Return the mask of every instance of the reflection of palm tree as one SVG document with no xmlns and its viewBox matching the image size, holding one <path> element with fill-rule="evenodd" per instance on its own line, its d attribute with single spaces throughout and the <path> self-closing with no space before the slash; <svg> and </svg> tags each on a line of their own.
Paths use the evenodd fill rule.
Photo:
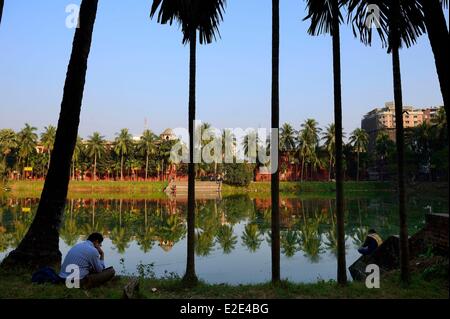
<svg viewBox="0 0 450 319">
<path fill-rule="evenodd" d="M 216 239 L 218 244 L 220 245 L 225 255 L 226 254 L 232 253 L 230 252 L 235 249 L 235 246 L 237 242 L 237 236 L 234 235 L 233 227 L 230 225 L 222 225 L 219 229 L 217 233 Z"/>
<path fill-rule="evenodd" d="M 71 218 L 67 218 L 64 223 L 64 225 L 61 229 L 60 232 L 60 236 L 68 246 L 73 246 L 78 240 L 80 236 L 79 235 L 78 229 L 76 221 Z"/>
<path fill-rule="evenodd" d="M 261 238 L 261 233 L 260 233 L 257 225 L 255 224 L 249 224 L 245 226 L 245 229 L 243 235 L 242 234 L 241 239 L 243 242 L 244 246 L 246 246 L 250 252 L 254 252 L 259 249 L 261 244 L 263 240 L 263 238 Z"/>
<path fill-rule="evenodd" d="M 198 231 L 196 235 L 196 251 L 197 255 L 202 256 L 208 256 L 211 252 L 214 246 L 214 235 L 212 232 L 208 231 Z"/>
<path fill-rule="evenodd" d="M 155 222 L 155 229 L 156 235 L 160 242 L 162 247 L 165 246 L 167 251 L 169 247 L 172 248 L 174 244 L 181 240 L 184 236 L 186 231 L 185 225 L 182 219 L 177 215 L 168 215 L 162 214 L 158 216 Z"/>
<path fill-rule="evenodd" d="M 310 218 L 305 220 L 305 221 L 300 227 L 300 240 L 302 249 L 312 262 L 318 262 L 320 256 L 321 250 L 321 237 L 319 231 L 320 222 L 316 220 Z"/>
<path fill-rule="evenodd" d="M 298 249 L 297 245 L 299 240 L 297 231 L 290 229 L 281 232 L 281 241 L 282 253 L 287 257 L 292 257 Z"/>
<path fill-rule="evenodd" d="M 112 243 L 116 248 L 119 254 L 123 254 L 129 246 L 128 244 L 130 240 L 130 237 L 125 228 L 119 227 L 115 227 L 112 231 L 110 235 L 110 236 Z"/>
<path fill-rule="evenodd" d="M 150 251 L 153 247 L 155 242 L 156 235 L 156 231 L 155 228 L 151 227 L 145 227 L 145 228 L 142 232 L 141 230 L 137 236 L 137 242 L 143 252 L 146 253 Z"/>
</svg>

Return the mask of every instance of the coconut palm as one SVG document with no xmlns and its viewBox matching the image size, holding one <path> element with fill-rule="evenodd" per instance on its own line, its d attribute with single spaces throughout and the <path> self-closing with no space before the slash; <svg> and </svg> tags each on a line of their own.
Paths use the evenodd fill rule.
<svg viewBox="0 0 450 319">
<path fill-rule="evenodd" d="M 56 135 L 56 127 L 55 127 L 51 125 L 49 126 L 44 128 L 44 132 L 41 135 L 41 142 L 43 147 L 47 150 L 48 154 L 48 165 L 47 170 L 50 166 L 50 161 L 52 152 L 54 147 L 54 143 Z"/>
<path fill-rule="evenodd" d="M 83 141 L 81 137 L 78 136 L 77 139 L 74 150 L 72 158 L 72 179 L 75 180 L 75 172 L 76 166 L 80 159 L 81 154 L 83 153 L 84 147 Z"/>
<path fill-rule="evenodd" d="M 72 53 L 68 68 L 54 146 L 51 164 L 48 172 L 35 218 L 25 237 L 16 250 L 12 252 L 3 260 L 2 265 L 20 265 L 24 266 L 60 263 L 61 259 L 61 254 L 59 250 L 59 228 L 64 210 L 67 194 L 70 175 L 70 167 L 76 142 L 88 60 L 97 10 L 98 0 L 82 0 L 80 8 L 79 25 L 75 32 Z"/>
<path fill-rule="evenodd" d="M 129 132 L 128 129 L 122 129 L 120 133 L 118 135 L 115 141 L 115 145 L 114 149 L 117 155 L 119 155 L 121 159 L 120 166 L 121 166 L 120 171 L 120 178 L 123 182 L 123 172 L 124 160 L 124 156 L 130 153 L 132 146 L 132 136 Z"/>
<path fill-rule="evenodd" d="M 7 158 L 12 151 L 18 147 L 17 136 L 15 132 L 13 130 L 9 129 L 4 129 L 0 130 L 0 154 L 3 158 L 3 166 L 6 173 L 7 165 Z"/>
<path fill-rule="evenodd" d="M 364 130 L 360 128 L 356 128 L 352 133 L 350 137 L 350 142 L 354 148 L 357 152 L 357 181 L 359 181 L 360 163 L 360 153 L 362 152 L 366 152 L 368 147 L 369 139 L 368 133 Z"/>
<path fill-rule="evenodd" d="M 29 166 L 29 160 L 31 155 L 36 152 L 36 149 L 38 137 L 35 131 L 38 129 L 35 127 L 33 127 L 26 123 L 25 126 L 18 134 L 19 151 L 18 153 L 20 160 L 24 166 Z"/>
<path fill-rule="evenodd" d="M 219 25 L 223 18 L 223 14 L 226 0 L 212 0 L 208 1 L 196 0 L 154 0 L 151 10 L 151 17 L 153 17 L 159 9 L 158 16 L 158 22 L 164 24 L 171 24 L 175 21 L 180 24 L 183 35 L 183 44 L 190 44 L 190 68 L 189 91 L 189 132 L 190 136 L 189 141 L 188 188 L 188 247 L 186 273 L 184 277 L 184 282 L 190 284 L 194 284 L 198 281 L 195 272 L 195 194 L 195 176 L 194 153 L 194 126 L 196 106 L 196 57 L 197 35 L 201 44 L 206 44 L 211 43 L 219 32 Z"/>
<path fill-rule="evenodd" d="M 366 9 L 370 5 L 376 4 L 380 11 L 379 28 L 376 29 L 379 35 L 383 45 L 388 47 L 388 53 L 392 55 L 393 81 L 396 127 L 397 163 L 398 185 L 399 213 L 400 221 L 400 258 L 401 278 L 404 283 L 410 282 L 408 236 L 405 194 L 405 169 L 403 113 L 403 105 L 402 88 L 399 51 L 404 46 L 409 47 L 413 45 L 426 29 L 421 13 L 421 4 L 415 0 L 380 0 L 376 1 L 370 0 L 350 0 L 349 11 L 354 27 L 355 36 L 359 36 L 362 42 L 367 45 L 370 45 L 372 41 L 372 28 L 367 28 L 368 14 L 372 14 Z"/>
<path fill-rule="evenodd" d="M 142 135 L 139 142 L 139 146 L 138 147 L 142 155 L 144 155 L 146 159 L 145 174 L 145 180 L 147 180 L 148 176 L 149 159 L 150 155 L 152 155 L 156 153 L 156 148 L 155 141 L 157 140 L 157 136 L 152 132 L 149 130 L 145 130 Z"/>
<path fill-rule="evenodd" d="M 326 128 L 324 133 L 323 131 L 322 138 L 324 141 L 324 145 L 326 150 L 327 150 L 329 158 L 329 181 L 331 181 L 331 173 L 333 166 L 334 168 L 335 160 L 335 151 L 336 153 L 335 145 L 336 147 L 335 140 L 336 142 L 335 135 L 335 125 L 333 124 L 328 125 Z"/>
<path fill-rule="evenodd" d="M 96 180 L 97 178 L 96 170 L 97 166 L 97 160 L 99 159 L 106 154 L 105 143 L 104 136 L 101 136 L 99 132 L 94 132 L 92 136 L 89 136 L 87 143 L 87 155 L 94 160 L 93 166 L 94 168 L 93 175 L 93 179 Z"/>
<path fill-rule="evenodd" d="M 300 147 L 299 152 L 302 159 L 301 177 L 301 181 L 303 181 L 304 175 L 304 171 L 305 163 L 312 163 L 317 155 L 316 151 L 318 146 L 320 129 L 316 120 L 312 119 L 308 119 L 303 123 L 301 125 L 301 129 L 299 132 L 299 136 L 298 138 Z"/>
<path fill-rule="evenodd" d="M 347 283 L 345 252 L 344 208 L 343 179 L 343 140 L 342 117 L 341 59 L 340 46 L 340 24 L 342 20 L 340 9 L 347 1 L 345 0 L 307 0 L 307 5 L 309 12 L 306 18 L 311 20 L 311 24 L 308 32 L 312 35 L 317 35 L 327 33 L 332 36 L 333 56 L 334 94 L 335 137 L 336 161 L 336 203 L 337 223 L 338 245 L 338 283 L 342 285 Z"/>
<path fill-rule="evenodd" d="M 252 131 L 245 135 L 242 144 L 244 155 L 250 163 L 254 161 L 252 160 L 256 160 L 257 156 L 257 152 L 258 146 L 260 142 L 259 138 L 258 133 L 256 130 L 252 130 Z"/>
<path fill-rule="evenodd" d="M 280 136 L 280 147 L 282 151 L 291 152 L 295 150 L 296 148 L 296 140 L 295 135 L 296 137 L 296 132 L 292 126 L 292 125 L 286 123 L 281 127 Z"/>
</svg>

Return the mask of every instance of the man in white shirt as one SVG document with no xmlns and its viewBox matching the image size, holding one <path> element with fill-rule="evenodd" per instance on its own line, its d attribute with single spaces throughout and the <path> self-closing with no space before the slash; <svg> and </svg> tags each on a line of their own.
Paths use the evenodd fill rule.
<svg viewBox="0 0 450 319">
<path fill-rule="evenodd" d="M 103 236 L 99 233 L 94 233 L 88 236 L 86 241 L 80 243 L 71 248 L 68 253 L 63 262 L 59 276 L 63 279 L 65 279 L 71 275 L 73 270 L 70 266 L 75 265 L 79 268 L 80 284 L 82 288 L 89 288 L 98 286 L 110 280 L 116 275 L 113 267 L 105 268 L 104 259 L 104 253 L 102 249 Z"/>
</svg>

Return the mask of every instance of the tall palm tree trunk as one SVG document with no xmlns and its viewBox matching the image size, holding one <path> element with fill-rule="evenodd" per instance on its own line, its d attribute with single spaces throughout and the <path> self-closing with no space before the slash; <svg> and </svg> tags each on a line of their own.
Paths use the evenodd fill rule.
<svg viewBox="0 0 450 319">
<path fill-rule="evenodd" d="M 149 156 L 147 152 L 146 158 L 146 162 L 145 177 L 145 181 L 147 181 L 148 177 L 148 170 L 149 160 Z"/>
<path fill-rule="evenodd" d="M 70 166 L 77 138 L 78 129 L 84 89 L 88 58 L 91 45 L 98 4 L 98 0 L 83 0 L 80 9 L 80 27 L 76 29 L 73 44 L 72 54 L 69 63 L 54 146 L 51 164 L 44 186 L 36 215 L 26 235 L 17 248 L 4 259 L 2 266 L 38 266 L 59 264 L 61 260 L 61 254 L 59 250 L 59 229 L 66 202 L 70 173 Z"/>
<path fill-rule="evenodd" d="M 301 182 L 303 182 L 304 168 L 304 156 L 302 156 L 302 161 L 301 176 Z"/>
<path fill-rule="evenodd" d="M 194 126 L 196 106 L 196 45 L 197 37 L 196 30 L 192 30 L 190 36 L 190 68 L 189 91 L 189 153 L 188 176 L 188 203 L 187 234 L 187 257 L 186 272 L 183 281 L 188 285 L 195 285 L 198 280 L 195 271 L 195 175 L 194 152 Z"/>
<path fill-rule="evenodd" d="M 97 155 L 95 152 L 94 157 L 94 171 L 93 178 L 94 182 L 96 179 L 96 175 L 97 177 L 96 172 L 97 159 Z"/>
<path fill-rule="evenodd" d="M 400 227 L 400 264 L 401 278 L 402 282 L 406 284 L 410 282 L 409 263 L 409 253 L 407 221 L 406 210 L 405 180 L 404 165 L 404 138 L 403 115 L 402 87 L 401 78 L 401 71 L 399 51 L 400 35 L 398 31 L 398 26 L 396 22 L 398 19 L 400 7 L 399 0 L 394 0 L 393 2 L 391 20 L 391 28 L 390 32 L 391 36 L 390 42 L 392 53 L 393 75 L 394 97 L 395 105 L 396 127 L 397 166 L 398 182 L 399 217 Z"/>
<path fill-rule="evenodd" d="M 277 134 L 276 145 L 272 141 L 271 145 L 272 149 L 271 153 L 272 169 L 273 171 L 274 165 L 279 165 L 278 144 L 279 136 L 279 58 L 280 36 L 279 5 L 279 0 L 273 0 L 272 3 L 272 103 L 272 134 Z M 279 168 L 277 167 L 275 172 L 272 172 L 271 179 L 271 190 L 272 210 L 271 221 L 272 259 L 272 282 L 275 283 L 280 281 L 280 228 L 279 205 Z"/>
<path fill-rule="evenodd" d="M 347 282 L 347 277 L 345 251 L 345 229 L 344 200 L 343 177 L 343 144 L 342 121 L 342 108 L 341 85 L 340 37 L 339 7 L 338 0 L 333 0 L 332 7 L 333 20 L 332 24 L 333 30 L 332 36 L 333 42 L 334 97 L 334 101 L 336 150 L 336 203 L 337 225 L 338 257 L 337 276 L 338 283 L 344 286 Z"/>
<path fill-rule="evenodd" d="M 357 182 L 359 182 L 360 165 L 360 153 L 359 148 L 358 146 L 357 155 Z"/>
<path fill-rule="evenodd" d="M 121 173 L 120 171 L 121 177 L 121 181 L 123 181 L 123 162 L 124 158 L 123 153 L 122 151 L 121 158 Z"/>
</svg>

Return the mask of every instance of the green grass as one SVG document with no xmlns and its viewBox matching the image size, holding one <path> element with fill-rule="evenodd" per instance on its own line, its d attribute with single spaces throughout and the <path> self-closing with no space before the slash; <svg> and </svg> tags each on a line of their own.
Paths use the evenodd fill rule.
<svg viewBox="0 0 450 319">
<path fill-rule="evenodd" d="M 163 191 L 168 183 L 162 182 L 100 181 L 93 182 L 77 181 L 70 181 L 68 198 L 111 199 L 163 199 L 167 197 Z M 335 197 L 335 183 L 331 182 L 280 182 L 280 193 L 283 197 L 322 198 L 331 198 Z M 388 195 L 396 190 L 396 184 L 393 182 L 356 182 L 350 181 L 344 183 L 344 191 L 347 198 Z M 255 182 L 246 187 L 238 187 L 227 185 L 223 185 L 222 196 L 233 195 L 246 194 L 253 198 L 259 198 L 270 197 L 270 182 Z M 35 198 L 39 197 L 43 187 L 43 181 L 11 181 L 6 185 L 12 190 L 6 193 L 10 196 L 24 198 Z M 448 183 L 421 183 L 413 185 L 407 185 L 408 192 L 411 194 L 420 194 L 423 196 L 440 197 L 444 199 L 448 199 Z M 2 186 L 0 193 L 4 190 Z"/>
<path fill-rule="evenodd" d="M 448 285 L 443 280 L 426 278 L 422 274 L 413 273 L 411 285 L 406 288 L 399 284 L 399 274 L 395 272 L 385 276 L 381 283 L 381 289 L 367 289 L 362 282 L 353 282 L 344 287 L 339 286 L 333 281 L 310 284 L 295 284 L 284 281 L 277 285 L 267 284 L 233 286 L 224 284 L 216 285 L 209 285 L 201 282 L 194 288 L 186 288 L 179 279 L 140 279 L 140 287 L 139 298 L 150 299 L 193 298 L 197 299 L 214 298 L 239 299 L 246 298 L 254 299 L 269 298 L 281 298 L 285 299 L 296 298 L 309 299 L 328 298 L 337 299 L 360 298 L 384 299 L 399 298 L 416 298 L 439 299 L 449 298 Z M 89 290 L 75 289 L 68 289 L 63 285 L 35 285 L 30 282 L 30 275 L 26 273 L 18 274 L 6 273 L 4 271 L 0 273 L 0 298 L 18 298 L 22 299 L 35 298 L 43 299 L 76 298 L 113 299 L 122 298 L 123 288 L 130 278 L 122 277 L 101 287 Z"/>
</svg>

